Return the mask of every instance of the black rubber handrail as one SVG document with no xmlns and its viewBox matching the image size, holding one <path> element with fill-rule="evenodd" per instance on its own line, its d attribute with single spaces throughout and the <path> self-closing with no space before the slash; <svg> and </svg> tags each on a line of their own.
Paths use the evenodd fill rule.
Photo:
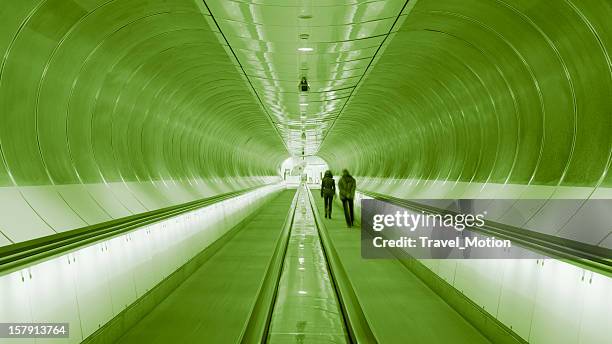
<svg viewBox="0 0 612 344">
<path fill-rule="evenodd" d="M 472 231 L 487 235 L 509 240 L 518 245 L 556 259 L 608 276 L 612 276 L 612 250 L 576 241 L 512 226 L 485 219 L 485 226 L 468 228 Z M 432 214 L 458 214 L 452 211 L 440 208 L 373 192 L 359 190 L 359 192 L 369 197 L 405 208 Z"/>
<path fill-rule="evenodd" d="M 247 193 L 263 186 L 258 186 L 237 191 L 222 194 L 173 206 L 129 216 L 43 237 L 34 239 L 0 248 L 0 274 L 11 272 L 38 261 L 42 261 L 99 241 L 123 234 L 129 231 L 209 205 Z"/>
</svg>

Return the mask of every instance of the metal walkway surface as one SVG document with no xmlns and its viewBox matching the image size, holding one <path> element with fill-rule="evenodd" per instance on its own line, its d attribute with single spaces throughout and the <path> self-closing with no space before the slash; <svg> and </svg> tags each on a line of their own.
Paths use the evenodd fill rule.
<svg viewBox="0 0 612 344">
<path fill-rule="evenodd" d="M 350 229 L 346 226 L 342 207 L 338 202 L 334 202 L 332 219 L 326 219 L 320 216 L 327 232 L 352 285 L 370 327 L 379 343 L 463 343 L 467 344 L 490 343 L 485 337 L 397 260 L 387 259 L 362 259 L 360 244 L 360 228 L 358 224 Z M 315 198 L 319 214 L 324 214 L 323 199 Z"/>
<path fill-rule="evenodd" d="M 302 187 L 298 191 L 297 206 L 280 279 L 268 337 L 268 343 L 349 343 L 342 315 L 323 251 L 313 215 L 313 210 L 308 199 L 307 191 Z"/>
<path fill-rule="evenodd" d="M 291 205 L 295 190 L 286 190 L 270 201 L 229 241 L 170 295 L 122 337 L 119 343 L 237 343 L 249 317 L 284 223 L 285 218 Z"/>
</svg>

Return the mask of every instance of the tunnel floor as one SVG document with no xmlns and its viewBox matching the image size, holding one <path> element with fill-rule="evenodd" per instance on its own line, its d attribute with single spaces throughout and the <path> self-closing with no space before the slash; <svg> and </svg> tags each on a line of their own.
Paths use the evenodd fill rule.
<svg viewBox="0 0 612 344">
<path fill-rule="evenodd" d="M 221 248 L 183 283 L 120 339 L 118 343 L 152 343 L 187 342 L 235 343 L 239 341 L 258 296 L 258 289 L 262 282 L 292 203 L 297 190 L 286 190 L 267 203 Z M 325 219 L 323 223 L 349 279 L 369 326 L 378 342 L 391 343 L 489 343 L 486 338 L 397 260 L 367 260 L 361 258 L 359 225 L 349 230 L 345 224 L 341 206 L 335 202 L 332 219 Z M 268 341 L 278 343 L 345 343 L 349 341 L 323 255 L 307 196 L 298 194 L 296 214 L 290 234 L 282 273 L 279 282 L 274 310 L 272 314 Z M 298 269 L 303 266 L 317 269 L 318 277 L 312 274 L 300 275 Z M 323 202 L 315 198 L 319 214 L 323 213 Z"/>
</svg>

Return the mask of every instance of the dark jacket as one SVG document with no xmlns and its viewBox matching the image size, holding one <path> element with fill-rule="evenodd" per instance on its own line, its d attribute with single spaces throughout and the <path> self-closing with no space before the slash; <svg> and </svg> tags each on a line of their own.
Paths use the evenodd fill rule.
<svg viewBox="0 0 612 344">
<path fill-rule="evenodd" d="M 340 198 L 343 199 L 347 198 L 350 199 L 354 199 L 355 192 L 356 186 L 356 182 L 354 178 L 352 176 L 348 175 L 343 175 L 341 179 L 339 180 L 338 185 L 340 193 Z"/>
<path fill-rule="evenodd" d="M 335 187 L 335 180 L 331 177 L 324 177 L 321 184 L 321 196 L 334 196 L 336 188 Z"/>
</svg>

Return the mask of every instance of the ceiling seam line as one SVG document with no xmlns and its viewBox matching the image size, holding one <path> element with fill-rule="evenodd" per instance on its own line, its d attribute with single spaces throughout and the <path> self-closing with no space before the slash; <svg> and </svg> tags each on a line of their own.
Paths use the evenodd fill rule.
<svg viewBox="0 0 612 344">
<path fill-rule="evenodd" d="M 406 0 L 395 19 L 388 32 L 383 39 L 381 43 L 375 52 L 372 58 L 366 67 L 364 72 L 351 91 L 346 102 L 342 106 L 338 114 L 329 127 L 326 131 L 323 137 L 320 142 L 315 154 L 318 153 L 329 133 L 335 125 L 338 118 L 342 115 L 345 108 L 353 94 L 367 73 L 372 64 L 379 52 L 382 47 L 391 33 L 393 33 L 393 30 L 396 24 L 402 15 L 407 5 L 410 1 L 417 1 L 415 0 Z M 399 29 L 396 31 L 399 32 Z"/>
</svg>

